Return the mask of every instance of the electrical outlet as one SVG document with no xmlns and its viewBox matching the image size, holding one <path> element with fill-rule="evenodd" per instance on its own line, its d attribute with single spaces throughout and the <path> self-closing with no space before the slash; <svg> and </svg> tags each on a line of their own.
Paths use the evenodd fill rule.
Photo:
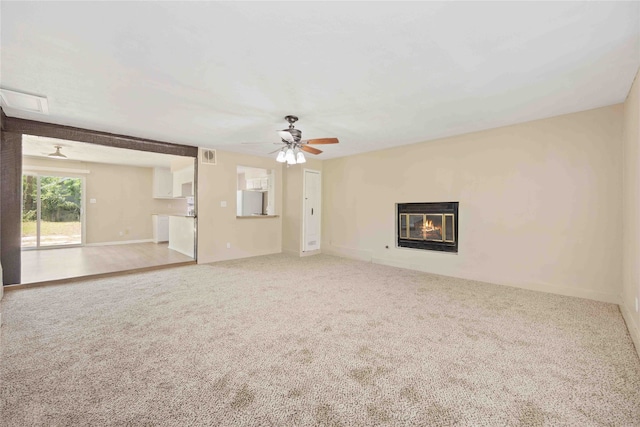
<svg viewBox="0 0 640 427">
<path fill-rule="evenodd" d="M 119 236 L 123 236 L 124 235 L 123 231 L 120 231 L 119 234 Z"/>
<path fill-rule="evenodd" d="M 227 249 L 230 249 L 231 247 L 231 243 L 227 243 L 226 245 Z"/>
<path fill-rule="evenodd" d="M 221 207 L 227 207 L 227 202 L 225 201 L 221 201 L 220 204 Z"/>
</svg>

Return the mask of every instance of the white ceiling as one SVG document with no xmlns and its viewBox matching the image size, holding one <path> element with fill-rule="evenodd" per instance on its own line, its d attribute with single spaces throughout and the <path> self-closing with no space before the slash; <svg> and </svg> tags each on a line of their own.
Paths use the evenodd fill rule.
<svg viewBox="0 0 640 427">
<path fill-rule="evenodd" d="M 48 97 L 49 116 L 6 109 L 6 115 L 184 144 L 264 155 L 276 148 L 267 142 L 278 142 L 275 130 L 287 127 L 283 116 L 296 113 L 304 138 L 338 137 L 341 144 L 322 147 L 326 159 L 506 125 L 623 102 L 640 65 L 640 2 L 278 2 L 1 2 L 1 87 Z M 242 142 L 264 142 L 268 144 L 246 145 Z"/>
</svg>

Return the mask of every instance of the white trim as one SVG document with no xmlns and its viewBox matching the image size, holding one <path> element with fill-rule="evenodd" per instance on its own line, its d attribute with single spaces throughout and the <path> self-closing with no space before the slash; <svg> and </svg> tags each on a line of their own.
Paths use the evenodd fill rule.
<svg viewBox="0 0 640 427">
<path fill-rule="evenodd" d="M 372 262 L 373 252 L 371 251 L 362 250 L 343 247 L 332 245 L 321 246 L 322 253 L 336 256 L 368 262 Z"/>
<path fill-rule="evenodd" d="M 23 174 L 26 172 L 48 172 L 63 173 L 86 174 L 90 174 L 90 170 L 82 169 L 77 169 L 63 168 L 53 167 L 31 166 L 23 166 Z"/>
<path fill-rule="evenodd" d="M 577 289 L 564 286 L 521 283 L 499 283 L 481 278 L 462 277 L 457 276 L 462 279 L 488 283 L 497 285 L 561 295 L 582 298 L 620 305 L 620 296 L 616 294 L 589 290 Z M 374 257 L 372 251 L 349 248 L 332 245 L 326 245 L 322 247 L 322 252 L 326 254 L 364 261 L 378 264 L 424 272 L 426 273 L 440 275 L 446 277 L 455 277 L 453 276 L 447 276 L 427 270 L 423 265 L 403 261 L 386 259 Z M 640 338 L 638 335 L 638 325 L 631 325 L 629 329 L 635 328 L 635 332 L 636 337 L 634 340 L 640 343 Z M 631 320 L 632 316 L 627 315 Z"/>
<path fill-rule="evenodd" d="M 81 219 L 80 217 L 81 223 L 81 244 L 83 247 L 86 243 L 86 205 L 87 201 L 86 182 L 86 176 L 80 177 L 81 181 Z"/>
<path fill-rule="evenodd" d="M 285 248 L 282 248 L 281 253 L 284 254 L 298 257 L 300 256 L 300 252 Z"/>
<path fill-rule="evenodd" d="M 139 240 L 117 241 L 108 242 L 90 243 L 84 245 L 86 246 L 102 246 L 121 245 L 125 244 L 146 243 L 153 243 L 153 239 L 143 239 Z"/>
<path fill-rule="evenodd" d="M 640 358 L 640 325 L 637 324 L 635 320 L 634 314 L 629 307 L 628 307 L 622 302 L 619 306 L 624 320 L 626 321 L 627 328 L 634 343 L 636 351 Z"/>
<path fill-rule="evenodd" d="M 302 252 L 298 255 L 301 257 L 311 256 L 321 254 L 321 249 L 317 249 L 315 250 L 308 251 L 304 252 Z"/>
<path fill-rule="evenodd" d="M 427 270 L 424 266 L 408 262 L 373 257 L 371 261 L 373 263 L 395 267 L 409 269 L 442 276 L 447 277 L 457 277 L 465 280 L 469 280 L 516 288 L 529 290 L 580 298 L 615 304 L 619 304 L 620 300 L 618 294 L 580 289 L 557 285 L 528 283 L 500 283 L 482 278 L 477 278 L 458 276 L 449 276 Z"/>
<path fill-rule="evenodd" d="M 301 245 L 300 250 L 301 254 L 307 252 L 312 252 L 319 251 L 322 246 L 322 176 L 322 172 L 318 170 L 306 168 L 303 168 L 303 185 L 302 192 L 303 190 L 302 198 L 303 196 L 302 205 L 302 216 Z M 306 250 L 306 225 L 307 225 L 305 212 L 306 210 L 306 182 L 307 172 L 318 174 L 319 180 L 319 194 L 316 195 L 318 204 L 319 215 L 320 217 L 318 225 L 318 249 Z"/>
<path fill-rule="evenodd" d="M 304 257 L 316 255 L 322 253 L 321 249 L 314 250 L 305 252 L 290 250 L 292 249 L 283 248 L 281 253 L 297 257 Z"/>
<path fill-rule="evenodd" d="M 42 222 L 41 218 L 42 210 L 41 179 L 41 175 L 36 172 L 36 186 L 37 184 L 36 195 L 37 198 L 36 203 L 37 207 L 36 218 L 36 248 L 41 248 L 41 222 Z M 24 202 L 24 193 L 23 195 L 23 204 Z"/>
<path fill-rule="evenodd" d="M 85 245 L 79 244 L 61 244 L 59 245 L 48 245 L 36 247 L 21 247 L 21 251 L 26 251 L 24 252 L 32 251 L 36 251 L 53 250 L 71 248 L 76 248 L 84 246 Z"/>
</svg>

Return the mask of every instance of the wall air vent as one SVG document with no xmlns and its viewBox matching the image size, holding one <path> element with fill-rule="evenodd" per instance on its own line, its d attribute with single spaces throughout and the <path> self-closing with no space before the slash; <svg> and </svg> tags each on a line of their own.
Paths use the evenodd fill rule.
<svg viewBox="0 0 640 427">
<path fill-rule="evenodd" d="M 202 149 L 201 154 L 201 163 L 203 164 L 216 165 L 217 161 L 217 159 L 216 150 L 212 149 Z"/>
<path fill-rule="evenodd" d="M 39 96 L 23 93 L 1 88 L 0 91 L 0 97 L 2 101 L 2 106 L 6 108 L 42 114 L 49 114 L 47 98 Z"/>
</svg>

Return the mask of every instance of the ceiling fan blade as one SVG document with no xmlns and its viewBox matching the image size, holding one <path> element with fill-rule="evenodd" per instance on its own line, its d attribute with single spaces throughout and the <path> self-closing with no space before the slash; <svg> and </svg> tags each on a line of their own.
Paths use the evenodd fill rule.
<svg viewBox="0 0 640 427">
<path fill-rule="evenodd" d="M 240 144 L 245 145 L 250 145 L 267 144 L 271 144 L 271 142 L 243 142 Z"/>
<path fill-rule="evenodd" d="M 311 147 L 307 145 L 300 145 L 299 148 L 304 151 L 315 155 L 322 153 L 322 151 L 313 147 Z"/>
<path fill-rule="evenodd" d="M 311 139 L 306 141 L 302 141 L 303 143 L 308 144 L 313 144 L 311 145 L 318 144 L 332 144 L 339 143 L 339 140 L 336 138 L 320 138 L 318 139 Z"/>
<path fill-rule="evenodd" d="M 272 154 L 283 150 L 280 148 L 276 150 L 268 153 L 266 154 Z"/>
<path fill-rule="evenodd" d="M 282 131 L 278 131 L 278 136 L 279 134 L 280 138 L 286 141 L 292 143 L 296 143 L 292 134 L 284 130 Z"/>
</svg>

